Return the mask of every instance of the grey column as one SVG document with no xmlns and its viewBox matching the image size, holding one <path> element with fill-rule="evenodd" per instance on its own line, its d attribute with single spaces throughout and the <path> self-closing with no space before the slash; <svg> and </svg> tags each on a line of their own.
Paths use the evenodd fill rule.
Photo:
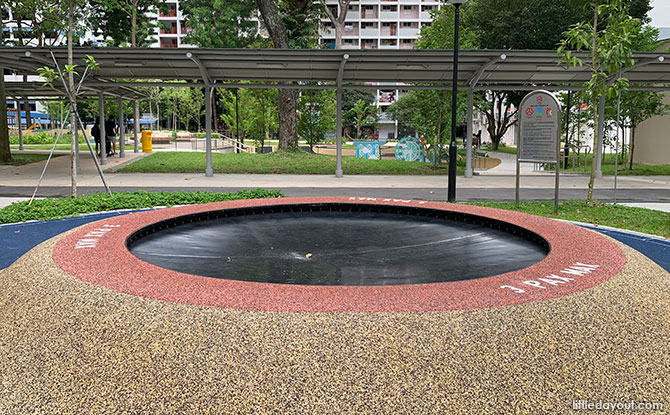
<svg viewBox="0 0 670 415">
<path fill-rule="evenodd" d="M 99 93 L 99 107 L 100 129 L 100 165 L 107 165 L 106 150 L 106 137 L 105 124 L 104 101 L 103 93 Z"/>
<path fill-rule="evenodd" d="M 140 129 L 139 118 L 139 105 L 137 100 L 133 101 L 134 107 L 134 153 L 138 153 L 138 139 Z"/>
<path fill-rule="evenodd" d="M 212 158 L 211 128 L 212 116 L 211 99 L 205 99 L 206 130 L 206 170 L 205 172 L 207 177 L 213 177 Z M 209 97 L 211 92 L 211 87 L 208 85 L 205 89 L 205 97 Z"/>
<path fill-rule="evenodd" d="M 17 126 L 18 130 L 19 146 L 19 150 L 24 150 L 23 137 L 22 133 L 21 116 L 21 103 L 19 100 L 15 100 L 15 101 L 17 108 Z"/>
<path fill-rule="evenodd" d="M 473 89 L 468 89 L 468 103 L 466 140 L 467 144 L 466 149 L 467 149 L 466 162 L 465 178 L 471 178 L 473 175 L 473 168 L 472 164 L 473 158 L 473 142 L 472 138 L 473 134 L 473 114 L 474 98 Z"/>
<path fill-rule="evenodd" d="M 597 178 L 602 177 L 602 172 L 601 168 L 602 164 L 603 142 L 604 134 L 604 125 L 605 103 L 605 96 L 603 95 L 599 97 L 598 116 L 598 134 L 596 142 L 596 147 L 594 152 L 594 156 L 596 159 L 596 169 L 595 174 Z"/>
<path fill-rule="evenodd" d="M 336 129 L 336 147 L 337 145 L 336 154 L 336 177 L 340 178 L 343 177 L 342 160 L 342 88 L 338 85 L 336 92 L 336 106 L 337 110 Z"/>
<path fill-rule="evenodd" d="M 123 102 L 122 98 L 118 98 L 118 113 L 119 135 L 119 158 L 125 158 L 125 131 L 124 125 L 125 123 L 123 109 L 123 105 L 122 107 Z"/>
</svg>

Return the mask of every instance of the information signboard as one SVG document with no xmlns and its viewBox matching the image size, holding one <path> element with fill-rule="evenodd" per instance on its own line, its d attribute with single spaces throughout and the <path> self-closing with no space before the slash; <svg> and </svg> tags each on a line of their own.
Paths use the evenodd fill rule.
<svg viewBox="0 0 670 415">
<path fill-rule="evenodd" d="M 559 162 L 560 148 L 561 106 L 556 97 L 548 91 L 538 90 L 528 94 L 521 102 L 518 114 L 518 123 L 516 175 L 516 206 L 519 207 L 520 193 L 520 163 L 524 162 L 541 163 L 553 163 L 555 172 L 555 191 L 554 212 L 558 211 L 559 183 L 560 169 Z"/>
<path fill-rule="evenodd" d="M 538 162 L 550 162 L 555 164 L 558 160 L 556 151 L 560 129 L 560 105 L 552 93 L 544 91 L 535 91 L 526 96 L 521 104 L 520 113 L 520 129 L 519 144 L 520 150 L 519 157 L 521 161 Z"/>
</svg>

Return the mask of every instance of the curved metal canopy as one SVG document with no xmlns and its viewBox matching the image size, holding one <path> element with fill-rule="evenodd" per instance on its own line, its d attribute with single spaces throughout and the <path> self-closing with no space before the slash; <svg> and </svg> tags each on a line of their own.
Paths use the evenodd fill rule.
<svg viewBox="0 0 670 415">
<path fill-rule="evenodd" d="M 74 48 L 74 60 L 81 63 L 79 70 L 84 70 L 83 59 L 90 54 L 99 64 L 99 69 L 83 85 L 92 88 L 108 88 L 110 82 L 135 85 L 183 86 L 171 81 L 194 81 L 185 86 L 202 86 L 235 87 L 241 80 L 268 83 L 287 81 L 322 83 L 319 87 L 332 87 L 336 84 L 341 62 L 346 59 L 341 85 L 348 88 L 379 88 L 379 83 L 427 83 L 426 88 L 447 87 L 451 84 L 454 53 L 450 50 L 296 50 L 274 49 L 197 49 L 125 48 Z M 559 59 L 555 51 L 519 50 L 466 50 L 459 53 L 458 88 L 493 89 L 534 89 L 541 86 L 547 89 L 579 89 L 592 76 L 587 66 L 568 68 L 559 65 Z M 666 90 L 670 82 L 670 53 L 635 53 L 635 66 L 626 70 L 624 74 L 634 88 Z M 63 48 L 50 49 L 30 48 L 0 48 L 0 60 L 6 68 L 22 73 L 34 74 L 39 66 L 54 66 L 51 51 L 62 68 L 67 61 L 67 50 Z M 587 62 L 587 53 L 575 53 L 576 56 Z"/>
</svg>

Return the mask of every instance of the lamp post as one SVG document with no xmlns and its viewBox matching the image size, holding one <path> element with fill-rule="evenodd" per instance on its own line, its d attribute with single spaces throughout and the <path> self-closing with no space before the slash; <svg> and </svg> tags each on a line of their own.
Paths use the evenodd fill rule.
<svg viewBox="0 0 670 415">
<path fill-rule="evenodd" d="M 449 0 L 448 3 L 455 6 L 454 41 L 453 54 L 453 71 L 452 94 L 451 140 L 449 150 L 449 162 L 448 189 L 447 202 L 455 202 L 456 198 L 456 171 L 457 155 L 456 132 L 456 119 L 457 103 L 458 81 L 458 63 L 459 41 L 459 30 L 460 6 L 469 0 Z M 465 139 L 469 139 L 467 136 Z"/>
</svg>

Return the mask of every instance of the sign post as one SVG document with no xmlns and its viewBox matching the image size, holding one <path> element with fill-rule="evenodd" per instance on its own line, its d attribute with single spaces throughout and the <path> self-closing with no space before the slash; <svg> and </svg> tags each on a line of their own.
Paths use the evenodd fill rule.
<svg viewBox="0 0 670 415">
<path fill-rule="evenodd" d="M 520 192 L 520 163 L 524 162 L 531 163 L 549 163 L 555 165 L 555 190 L 554 213 L 558 211 L 560 160 L 560 142 L 561 108 L 559 101 L 552 93 L 542 90 L 537 90 L 528 94 L 521 102 L 518 119 L 519 125 L 518 131 L 516 169 L 516 207 L 519 208 Z"/>
</svg>

